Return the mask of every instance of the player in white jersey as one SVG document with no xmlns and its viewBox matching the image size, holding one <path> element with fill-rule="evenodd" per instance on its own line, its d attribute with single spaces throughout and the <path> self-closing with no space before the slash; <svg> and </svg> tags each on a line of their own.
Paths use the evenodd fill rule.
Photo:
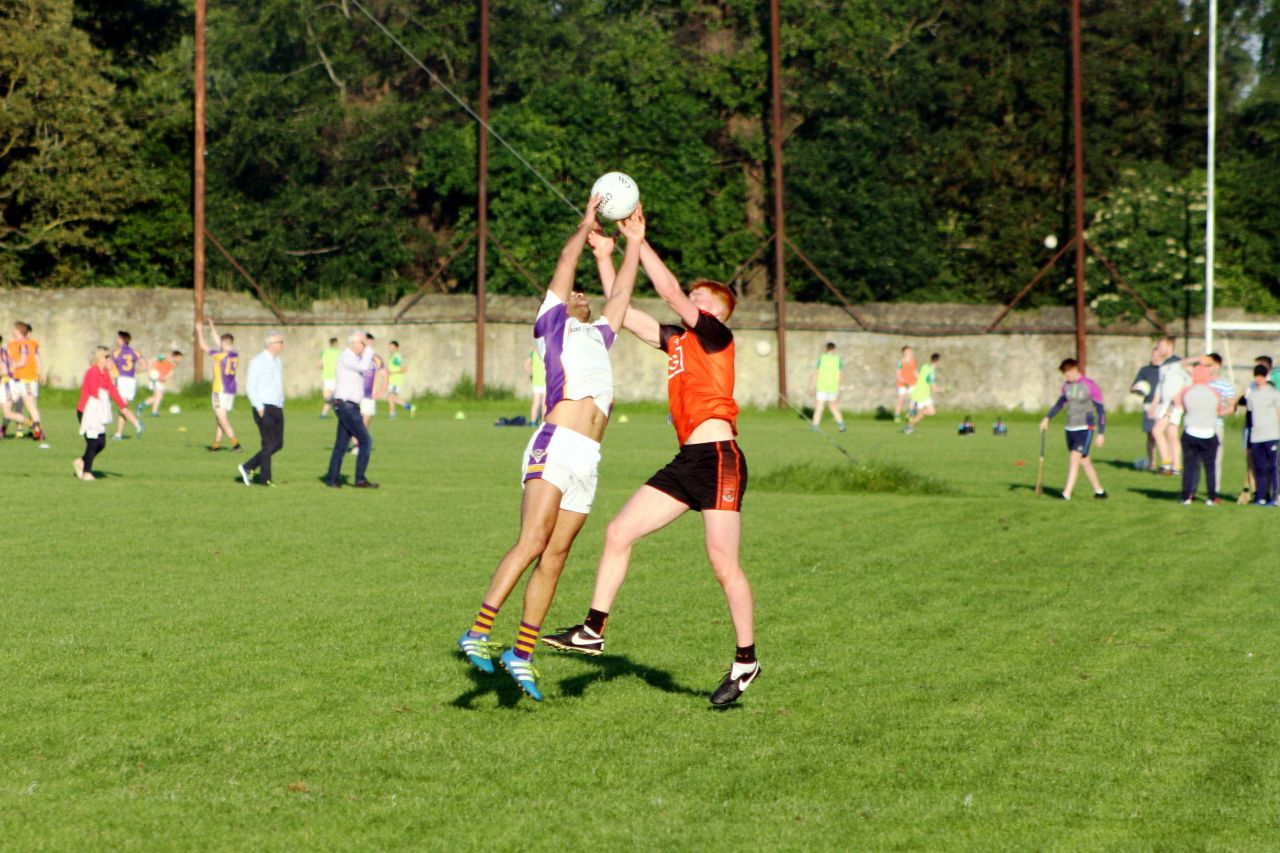
<svg viewBox="0 0 1280 853">
<path fill-rule="evenodd" d="M 459 638 L 458 646 L 474 667 L 492 673 L 495 644 L 488 641 L 495 617 L 523 574 L 537 561 L 527 586 L 516 646 L 501 654 L 500 662 L 525 693 L 541 701 L 531 660 L 543 619 L 547 613 L 571 545 L 586 519 L 594 500 L 601 443 L 613 402 L 613 376 L 609 352 L 622 326 L 637 275 L 646 222 L 640 207 L 618 226 L 627 240 L 625 256 L 599 319 L 592 323 L 585 294 L 572 288 L 576 266 L 590 233 L 598 228 L 595 214 L 601 199 L 593 195 L 577 229 L 565 245 L 533 328 L 535 344 L 546 365 L 547 411 L 545 422 L 529 440 L 522 466 L 521 526 L 518 540 L 498 564 L 472 627 Z"/>
</svg>

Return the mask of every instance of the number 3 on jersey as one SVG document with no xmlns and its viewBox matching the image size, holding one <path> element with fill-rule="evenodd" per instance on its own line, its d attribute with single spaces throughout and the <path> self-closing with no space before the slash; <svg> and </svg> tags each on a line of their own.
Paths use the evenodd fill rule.
<svg viewBox="0 0 1280 853">
<path fill-rule="evenodd" d="M 683 348 L 679 339 L 673 339 L 673 351 L 669 353 L 668 364 L 668 380 L 683 372 L 685 368 Z"/>
</svg>

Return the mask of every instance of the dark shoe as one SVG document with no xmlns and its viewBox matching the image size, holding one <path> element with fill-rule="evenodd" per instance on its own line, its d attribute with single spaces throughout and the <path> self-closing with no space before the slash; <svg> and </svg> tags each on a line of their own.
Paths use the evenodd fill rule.
<svg viewBox="0 0 1280 853">
<path fill-rule="evenodd" d="M 1100 492 L 1095 492 L 1094 496 L 1096 500 L 1097 499 L 1107 499 L 1108 495 L 1105 490 Z"/>
<path fill-rule="evenodd" d="M 362 489 L 375 489 L 379 488 L 379 484 L 366 480 L 362 480 L 355 483 L 352 487 Z"/>
<path fill-rule="evenodd" d="M 543 643 L 556 649 L 563 651 L 579 652 L 586 655 L 597 656 L 603 652 L 605 642 L 604 637 L 588 630 L 584 625 L 580 624 L 569 628 L 562 629 L 552 634 L 544 635 L 541 639 Z"/>
<path fill-rule="evenodd" d="M 710 700 L 714 706 L 723 706 L 735 702 L 750 685 L 760 673 L 760 665 L 757 661 L 750 664 L 734 664 L 721 683 L 713 693 Z"/>
<path fill-rule="evenodd" d="M 325 481 L 324 485 L 329 488 L 335 489 L 340 488 L 342 484 L 339 482 L 331 482 Z"/>
</svg>

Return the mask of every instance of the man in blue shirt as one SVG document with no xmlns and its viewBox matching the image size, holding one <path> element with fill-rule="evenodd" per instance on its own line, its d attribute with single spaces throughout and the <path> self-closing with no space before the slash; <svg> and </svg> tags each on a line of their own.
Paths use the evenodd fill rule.
<svg viewBox="0 0 1280 853">
<path fill-rule="evenodd" d="M 251 361 L 248 370 L 247 395 L 253 410 L 253 419 L 260 432 L 261 450 L 237 468 L 246 487 L 252 484 L 252 471 L 259 469 L 262 485 L 272 486 L 271 456 L 283 447 L 283 404 L 284 400 L 282 364 L 279 355 L 284 346 L 283 334 L 274 331 L 267 334 L 264 350 Z"/>
</svg>

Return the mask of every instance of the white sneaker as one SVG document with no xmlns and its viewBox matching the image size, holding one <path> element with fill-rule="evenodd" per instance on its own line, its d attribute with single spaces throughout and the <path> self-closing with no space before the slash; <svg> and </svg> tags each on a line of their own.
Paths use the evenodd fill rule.
<svg viewBox="0 0 1280 853">
<path fill-rule="evenodd" d="M 250 473 L 242 463 L 236 467 L 245 486 L 252 486 L 252 478 Z"/>
</svg>

